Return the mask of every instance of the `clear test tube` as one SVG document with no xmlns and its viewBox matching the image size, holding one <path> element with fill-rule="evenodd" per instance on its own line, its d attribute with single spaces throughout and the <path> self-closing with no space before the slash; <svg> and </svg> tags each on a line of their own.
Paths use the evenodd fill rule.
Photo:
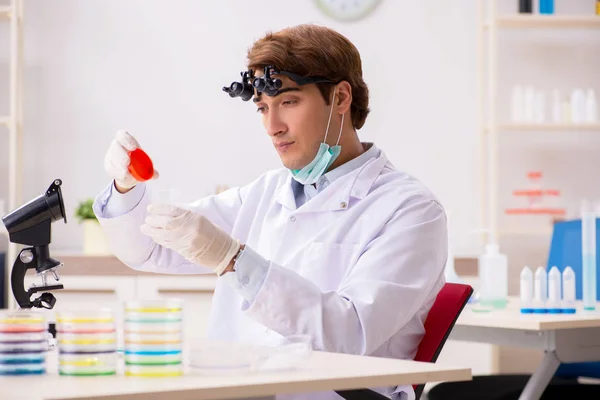
<svg viewBox="0 0 600 400">
<path fill-rule="evenodd" d="M 597 301 L 596 282 L 596 215 L 588 201 L 584 200 L 581 207 L 582 261 L 582 286 L 583 304 L 584 310 L 595 310 Z"/>
</svg>

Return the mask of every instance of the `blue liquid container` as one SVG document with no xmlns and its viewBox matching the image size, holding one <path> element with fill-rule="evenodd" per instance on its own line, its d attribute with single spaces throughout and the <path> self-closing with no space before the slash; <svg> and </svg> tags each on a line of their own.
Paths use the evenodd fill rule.
<svg viewBox="0 0 600 400">
<path fill-rule="evenodd" d="M 540 14 L 544 14 L 548 15 L 550 14 L 554 14 L 554 0 L 539 0 L 539 10 Z"/>
</svg>

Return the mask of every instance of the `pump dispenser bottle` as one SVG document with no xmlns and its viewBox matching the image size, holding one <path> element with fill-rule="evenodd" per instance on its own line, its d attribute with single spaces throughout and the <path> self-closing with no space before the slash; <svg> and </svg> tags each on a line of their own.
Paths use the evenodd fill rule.
<svg viewBox="0 0 600 400">
<path fill-rule="evenodd" d="M 479 257 L 479 268 L 480 290 L 479 299 L 482 306 L 490 306 L 494 308 L 503 308 L 506 306 L 508 294 L 508 272 L 507 257 L 499 252 L 499 245 L 492 243 L 486 245 L 484 254 Z"/>
</svg>

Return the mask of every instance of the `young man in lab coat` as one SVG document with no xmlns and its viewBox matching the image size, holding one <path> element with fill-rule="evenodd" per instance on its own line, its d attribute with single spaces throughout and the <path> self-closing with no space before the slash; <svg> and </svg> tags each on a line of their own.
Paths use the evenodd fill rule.
<svg viewBox="0 0 600 400">
<path fill-rule="evenodd" d="M 379 148 L 370 143 L 361 143 L 356 131 L 362 127 L 368 115 L 368 89 L 362 77 L 361 58 L 356 48 L 343 36 L 323 26 L 301 25 L 263 36 L 248 52 L 248 67 L 257 78 L 268 78 L 265 92 L 252 91 L 253 101 L 284 167 L 264 174 L 247 185 L 196 201 L 184 209 L 171 205 L 151 206 L 146 185 L 138 182 L 127 172 L 128 152 L 140 145 L 127 132 L 119 132 L 106 153 L 105 168 L 114 181 L 97 198 L 93 207 L 117 257 L 133 269 L 168 274 L 197 274 L 215 272 L 220 276 L 215 290 L 208 333 L 214 339 L 267 344 L 285 335 L 308 334 L 315 350 L 405 359 L 413 359 L 424 332 L 424 320 L 444 282 L 443 271 L 447 256 L 446 213 L 433 194 L 416 179 L 396 169 Z M 411 387 L 377 389 L 396 398 L 413 398 Z M 312 399 L 336 399 L 334 392 L 305 395 Z M 265 77 L 265 68 L 280 73 Z M 281 79 L 281 87 L 268 79 Z"/>
</svg>

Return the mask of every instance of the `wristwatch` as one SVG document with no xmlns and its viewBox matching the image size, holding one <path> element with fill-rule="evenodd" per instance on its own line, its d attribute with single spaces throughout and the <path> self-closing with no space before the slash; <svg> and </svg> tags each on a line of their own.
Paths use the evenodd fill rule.
<svg viewBox="0 0 600 400">
<path fill-rule="evenodd" d="M 245 246 L 244 245 L 240 245 L 240 247 L 237 252 L 234 256 L 231 261 L 231 270 L 228 271 L 227 268 L 225 269 L 221 275 L 221 276 L 228 272 L 235 272 L 235 264 L 240 255 L 242 254 L 245 248 Z"/>
<path fill-rule="evenodd" d="M 235 256 L 234 256 L 232 260 L 233 262 L 233 267 L 235 267 L 235 262 L 236 264 L 237 260 L 244 251 L 245 250 L 245 246 L 243 245 L 241 245 L 238 251 Z M 235 269 L 234 270 L 235 272 Z"/>
</svg>

